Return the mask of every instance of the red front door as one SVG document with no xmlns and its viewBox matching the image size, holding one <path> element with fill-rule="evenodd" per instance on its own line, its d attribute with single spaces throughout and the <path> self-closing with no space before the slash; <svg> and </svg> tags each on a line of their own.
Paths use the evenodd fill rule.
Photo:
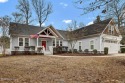
<svg viewBox="0 0 125 83">
<path fill-rule="evenodd" d="M 42 41 L 42 47 L 43 45 L 46 51 L 46 41 Z"/>
</svg>

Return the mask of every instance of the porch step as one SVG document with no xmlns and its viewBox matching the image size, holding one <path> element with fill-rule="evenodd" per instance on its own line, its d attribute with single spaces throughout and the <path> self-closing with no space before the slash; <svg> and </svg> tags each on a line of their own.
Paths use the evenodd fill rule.
<svg viewBox="0 0 125 83">
<path fill-rule="evenodd" d="M 51 55 L 51 52 L 50 51 L 46 51 L 45 50 L 44 55 Z"/>
</svg>

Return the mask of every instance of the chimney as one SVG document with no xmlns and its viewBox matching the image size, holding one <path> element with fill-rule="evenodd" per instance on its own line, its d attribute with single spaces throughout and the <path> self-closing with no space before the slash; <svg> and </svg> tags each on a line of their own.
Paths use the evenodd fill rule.
<svg viewBox="0 0 125 83">
<path fill-rule="evenodd" d="M 96 18 L 97 19 L 93 22 L 96 23 L 101 22 L 101 21 L 99 14 Z"/>
</svg>

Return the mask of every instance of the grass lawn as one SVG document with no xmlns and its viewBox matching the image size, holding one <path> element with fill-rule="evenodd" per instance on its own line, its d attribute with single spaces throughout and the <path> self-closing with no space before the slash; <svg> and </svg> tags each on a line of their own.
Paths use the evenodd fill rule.
<svg viewBox="0 0 125 83">
<path fill-rule="evenodd" d="M 41 83 L 124 83 L 125 81 L 125 57 L 85 57 L 78 56 L 80 57 L 59 57 L 41 56 L 12 56 L 10 57 L 4 57 L 0 58 L 0 83 Z"/>
</svg>

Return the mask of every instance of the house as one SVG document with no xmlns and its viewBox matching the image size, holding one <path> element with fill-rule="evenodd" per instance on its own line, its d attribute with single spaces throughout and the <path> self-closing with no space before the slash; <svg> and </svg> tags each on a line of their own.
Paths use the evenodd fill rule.
<svg viewBox="0 0 125 83">
<path fill-rule="evenodd" d="M 41 52 L 45 54 L 53 54 L 53 47 L 60 46 L 67 46 L 69 50 L 70 49 L 71 49 L 69 44 L 67 40 L 67 31 L 62 30 L 58 30 L 56 29 L 51 25 L 47 27 L 39 27 L 30 25 L 14 23 L 10 23 L 10 32 L 9 30 L 10 36 L 10 49 L 12 54 L 15 51 L 17 51 L 21 53 L 26 51 L 30 51 Z M 121 34 L 120 34 L 119 30 L 115 25 L 113 21 L 113 19 L 107 19 L 93 24 L 91 25 L 86 26 L 75 30 L 74 31 L 77 35 L 78 40 L 75 45 L 74 49 L 85 51 L 83 50 L 88 49 L 89 51 L 93 51 L 95 49 L 100 52 L 103 52 L 105 47 L 108 47 L 109 51 L 109 54 L 116 53 L 118 53 L 120 50 L 120 42 L 122 38 Z M 31 47 L 32 47 L 32 49 L 28 48 Z"/>
</svg>

